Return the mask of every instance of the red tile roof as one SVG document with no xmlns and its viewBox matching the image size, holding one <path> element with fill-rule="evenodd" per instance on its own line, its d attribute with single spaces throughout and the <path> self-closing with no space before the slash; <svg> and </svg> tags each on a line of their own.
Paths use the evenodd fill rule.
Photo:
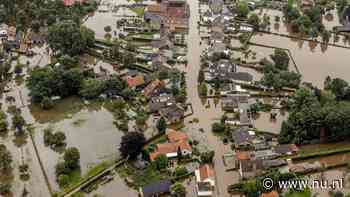
<svg viewBox="0 0 350 197">
<path fill-rule="evenodd" d="M 170 142 L 174 143 L 175 142 L 184 141 L 188 141 L 188 137 L 186 133 L 174 130 L 169 130 L 166 134 L 169 141 Z"/>
<path fill-rule="evenodd" d="M 262 193 L 260 197 L 279 197 L 279 195 L 276 191 L 272 191 L 268 193 Z"/>
<path fill-rule="evenodd" d="M 142 75 L 138 75 L 134 77 L 129 77 L 126 79 L 129 87 L 136 87 L 144 84 L 145 83 L 144 76 Z"/>
<path fill-rule="evenodd" d="M 240 151 L 242 152 L 237 152 L 236 156 L 237 160 L 249 160 L 250 158 L 250 152 L 246 151 Z"/>
<path fill-rule="evenodd" d="M 158 79 L 157 79 L 153 81 L 148 85 L 146 87 L 144 90 L 144 95 L 148 98 L 150 98 L 155 91 L 159 88 L 163 87 L 164 85 L 163 81 L 161 81 Z"/>
<path fill-rule="evenodd" d="M 213 168 L 211 167 L 207 164 L 204 165 L 199 168 L 200 180 L 202 181 L 209 178 L 212 179 L 214 178 L 215 174 Z"/>
</svg>

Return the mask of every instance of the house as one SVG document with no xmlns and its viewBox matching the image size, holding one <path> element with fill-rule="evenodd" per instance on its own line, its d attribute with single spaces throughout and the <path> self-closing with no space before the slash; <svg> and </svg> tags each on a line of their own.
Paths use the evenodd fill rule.
<svg viewBox="0 0 350 197">
<path fill-rule="evenodd" d="M 250 127 L 252 125 L 250 117 L 249 118 L 247 110 L 243 109 L 240 109 L 239 120 L 239 126 L 246 126 Z M 242 103 L 239 103 L 239 105 L 240 107 Z"/>
<path fill-rule="evenodd" d="M 150 98 L 159 94 L 162 88 L 164 88 L 165 85 L 164 82 L 158 79 L 157 79 L 153 81 L 145 87 L 144 92 L 145 97 L 149 99 Z"/>
<path fill-rule="evenodd" d="M 161 144 L 157 144 L 155 149 L 154 152 L 150 153 L 150 160 L 153 161 L 160 155 L 164 155 L 169 158 L 174 158 L 178 156 L 178 155 L 180 151 L 182 156 L 188 156 L 192 154 L 192 148 L 190 144 L 188 142 L 188 136 L 183 132 L 172 130 L 171 130 L 166 133 L 168 141 L 168 143 Z"/>
<path fill-rule="evenodd" d="M 160 115 L 166 119 L 169 123 L 177 123 L 181 121 L 184 117 L 185 110 L 183 108 L 176 104 L 174 104 L 164 108 L 160 109 L 159 111 Z"/>
<path fill-rule="evenodd" d="M 125 77 L 124 80 L 126 80 L 128 84 L 129 87 L 131 88 L 135 88 L 137 87 L 145 84 L 145 80 L 144 75 L 140 74 L 135 75 L 137 76 L 130 76 L 130 75 Z"/>
<path fill-rule="evenodd" d="M 251 158 L 251 153 L 248 151 L 239 151 L 237 152 L 236 153 L 236 157 L 237 161 L 248 160 L 252 159 Z"/>
<path fill-rule="evenodd" d="M 271 146 L 265 141 L 263 141 L 259 143 L 255 143 L 254 146 L 254 150 L 256 151 L 260 150 L 264 150 L 271 149 Z"/>
<path fill-rule="evenodd" d="M 16 36 L 17 30 L 15 26 L 10 26 L 8 29 L 7 33 L 8 35 L 8 41 L 15 41 L 16 40 Z"/>
<path fill-rule="evenodd" d="M 279 145 L 278 144 L 275 148 L 274 146 L 274 150 L 277 154 L 284 155 L 294 155 L 298 154 L 299 150 L 299 148 L 294 144 L 283 144 Z"/>
<path fill-rule="evenodd" d="M 7 25 L 3 24 L 1 25 L 0 26 L 0 41 L 3 40 L 7 40 L 8 34 L 8 29 Z"/>
<path fill-rule="evenodd" d="M 230 81 L 235 83 L 250 84 L 251 84 L 253 80 L 253 76 L 250 73 L 246 72 L 230 72 L 229 74 L 228 72 L 224 79 L 225 80 Z"/>
<path fill-rule="evenodd" d="M 169 40 L 167 36 L 163 36 L 160 40 L 151 41 L 153 42 L 151 44 L 154 49 L 158 49 L 159 50 L 164 49 L 168 49 L 168 50 L 173 48 L 174 47 L 173 43 Z"/>
<path fill-rule="evenodd" d="M 263 163 L 264 169 L 274 168 L 286 165 L 289 163 L 285 160 L 281 159 L 275 159 L 273 160 L 264 160 Z"/>
<path fill-rule="evenodd" d="M 240 85 L 232 84 L 223 84 L 222 88 L 221 86 L 220 89 L 220 95 L 222 96 L 226 96 L 230 94 L 245 94 L 249 92 L 247 90 L 242 88 Z"/>
<path fill-rule="evenodd" d="M 222 109 L 226 111 L 235 111 L 238 107 L 238 102 L 239 102 L 238 100 L 233 98 L 234 97 L 223 97 L 221 100 Z"/>
<path fill-rule="evenodd" d="M 26 43 L 29 44 L 36 44 L 41 45 L 39 44 L 44 44 L 46 40 L 45 36 L 38 33 L 32 32 L 34 31 L 29 31 L 26 36 Z"/>
<path fill-rule="evenodd" d="M 162 17 L 156 14 L 149 12 L 145 12 L 144 15 L 144 21 L 148 23 L 150 26 L 151 30 L 159 31 L 163 22 L 163 21 Z"/>
<path fill-rule="evenodd" d="M 262 197 L 279 197 L 279 196 L 278 192 L 274 191 L 272 191 L 267 193 L 263 193 L 259 196 Z"/>
<path fill-rule="evenodd" d="M 227 96 L 222 98 L 221 100 L 222 108 L 227 111 L 234 111 L 238 109 L 240 103 L 248 103 L 248 101 L 249 95 L 245 94 L 231 94 Z"/>
<path fill-rule="evenodd" d="M 164 194 L 169 193 L 170 193 L 170 188 L 172 184 L 170 180 L 162 180 L 145 186 L 142 188 L 140 188 L 140 196 L 143 197 L 157 197 Z"/>
<path fill-rule="evenodd" d="M 166 108 L 170 106 L 175 104 L 176 103 L 175 99 L 172 95 L 166 94 L 162 94 L 162 95 L 155 97 L 151 97 L 151 99 L 148 105 L 148 108 L 151 113 L 159 112 L 162 108 Z"/>
<path fill-rule="evenodd" d="M 255 132 L 253 131 L 248 130 L 246 127 L 241 127 L 236 129 L 235 129 L 232 134 L 232 138 L 233 138 L 235 144 L 235 148 L 237 149 L 250 150 L 254 148 L 254 144 L 253 142 L 256 138 Z"/>
<path fill-rule="evenodd" d="M 249 179 L 258 176 L 262 175 L 264 169 L 263 166 L 263 160 L 257 159 L 259 160 L 241 160 L 240 162 L 240 166 L 239 170 L 240 178 L 243 179 Z"/>
<path fill-rule="evenodd" d="M 236 155 L 236 153 L 225 153 L 223 156 L 224 166 L 225 164 L 226 170 L 227 171 L 229 171 L 234 170 L 238 168 L 238 161 Z"/>
<path fill-rule="evenodd" d="M 224 5 L 224 1 L 222 0 L 209 0 L 209 6 L 211 10 L 214 14 L 219 14 L 221 12 Z"/>
<path fill-rule="evenodd" d="M 207 164 L 200 166 L 199 169 L 195 170 L 195 174 L 197 186 L 196 185 L 197 195 L 200 196 L 212 196 L 215 186 L 215 174 L 214 169 L 208 164 Z"/>
<path fill-rule="evenodd" d="M 220 61 L 214 64 L 209 65 L 209 68 L 210 78 L 205 79 L 209 81 L 215 78 L 217 78 L 221 80 L 225 80 L 226 79 L 228 74 L 236 72 L 236 66 L 235 64 L 231 64 L 228 60 L 220 60 Z"/>
<path fill-rule="evenodd" d="M 259 159 L 264 160 L 268 160 L 277 158 L 280 155 L 274 152 L 274 151 L 270 149 L 265 149 L 267 150 L 259 150 L 255 151 L 252 153 L 254 158 L 254 159 L 259 160 Z"/>
</svg>

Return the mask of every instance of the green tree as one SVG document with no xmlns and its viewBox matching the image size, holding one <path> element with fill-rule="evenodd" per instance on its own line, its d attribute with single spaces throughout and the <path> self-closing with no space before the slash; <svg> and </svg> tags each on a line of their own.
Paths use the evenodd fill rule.
<svg viewBox="0 0 350 197">
<path fill-rule="evenodd" d="M 330 31 L 326 30 L 324 30 L 324 32 L 323 30 L 321 34 L 322 38 L 322 41 L 326 43 L 328 43 L 330 39 L 331 35 Z"/>
<path fill-rule="evenodd" d="M 2 195 L 6 195 L 11 193 L 11 185 L 9 184 L 4 183 L 0 183 L 0 194 Z"/>
<path fill-rule="evenodd" d="M 80 165 L 80 153 L 78 149 L 74 147 L 70 147 L 69 149 L 68 147 L 64 153 L 64 160 L 67 166 L 71 169 L 75 169 L 79 167 Z"/>
<path fill-rule="evenodd" d="M 167 127 L 167 123 L 165 119 L 163 118 L 165 117 L 161 117 L 157 122 L 157 125 L 156 126 L 159 132 L 159 133 L 163 133 L 165 132 Z"/>
<path fill-rule="evenodd" d="M 110 32 L 112 31 L 111 25 L 110 27 L 109 25 L 104 27 L 104 31 L 109 33 Z"/>
<path fill-rule="evenodd" d="M 240 1 L 238 4 L 237 9 L 237 13 L 238 17 L 245 18 L 248 16 L 249 12 L 249 8 L 247 2 L 243 1 Z"/>
<path fill-rule="evenodd" d="M 187 191 L 186 193 L 186 189 L 181 183 L 177 182 L 178 183 L 173 184 L 170 189 L 171 193 L 171 197 L 186 197 Z"/>
<path fill-rule="evenodd" d="M 128 157 L 128 155 L 130 159 L 133 159 L 140 154 L 146 142 L 146 140 L 143 134 L 139 132 L 129 132 L 123 136 L 121 142 L 119 149 L 120 152 L 123 157 Z"/>
<path fill-rule="evenodd" d="M 206 97 L 207 95 L 208 89 L 206 84 L 205 83 L 201 83 L 199 87 L 199 93 L 202 97 Z"/>
<path fill-rule="evenodd" d="M 258 29 L 259 28 L 260 20 L 259 16 L 255 13 L 254 13 L 250 15 L 247 22 L 250 24 L 254 26 L 254 28 Z"/>
<path fill-rule="evenodd" d="M 46 110 L 49 109 L 53 108 L 54 104 L 51 98 L 50 98 L 46 96 L 44 97 L 43 98 L 40 104 L 41 108 Z"/>
<path fill-rule="evenodd" d="M 88 47 L 92 47 L 94 44 L 94 32 L 86 27 L 81 27 L 76 23 L 71 20 L 64 20 L 52 25 L 49 29 L 48 38 L 48 42 L 50 46 L 54 51 L 59 52 L 73 56 L 78 55 L 85 51 Z"/>
<path fill-rule="evenodd" d="M 206 163 L 211 164 L 213 161 L 214 155 L 215 157 L 215 152 L 213 151 L 206 151 L 208 152 L 204 152 L 200 154 L 200 159 L 202 163 Z"/>
<path fill-rule="evenodd" d="M 11 169 L 11 166 L 13 161 L 11 153 L 7 150 L 7 148 L 4 144 L 0 144 L 0 171 L 3 173 Z"/>
<path fill-rule="evenodd" d="M 162 155 L 157 156 L 154 161 L 154 163 L 157 169 L 160 170 L 166 169 L 168 164 L 168 159 L 165 155 L 161 154 Z"/>
<path fill-rule="evenodd" d="M 182 166 L 178 166 L 175 168 L 174 175 L 176 177 L 180 177 L 185 175 L 188 174 L 188 169 L 187 171 L 186 167 Z"/>
<path fill-rule="evenodd" d="M 225 124 L 224 123 L 216 122 L 217 123 L 213 123 L 212 126 L 212 131 L 216 133 L 220 133 L 225 132 L 226 128 Z"/>
<path fill-rule="evenodd" d="M 286 50 L 280 49 L 275 49 L 274 52 L 274 54 L 270 55 L 271 59 L 274 61 L 276 68 L 280 69 L 281 70 L 288 70 L 289 62 L 290 62 L 290 58 Z"/>
<path fill-rule="evenodd" d="M 12 124 L 14 129 L 16 129 L 17 133 L 18 134 L 22 134 L 24 133 L 24 129 L 23 128 L 25 125 L 25 121 L 23 117 L 22 116 L 20 111 L 16 111 L 18 112 L 15 112 L 12 118 Z"/>
<path fill-rule="evenodd" d="M 0 109 L 0 135 L 6 133 L 8 130 L 8 125 L 7 118 L 6 114 L 2 111 Z"/>
<path fill-rule="evenodd" d="M 68 175 L 66 174 L 60 174 L 58 177 L 57 181 L 60 187 L 63 187 L 68 185 L 70 181 L 70 179 Z"/>
<path fill-rule="evenodd" d="M 96 79 L 89 78 L 82 81 L 81 88 L 79 91 L 79 94 L 83 97 L 89 99 L 93 99 L 98 97 L 105 89 L 105 84 L 103 81 Z"/>
</svg>

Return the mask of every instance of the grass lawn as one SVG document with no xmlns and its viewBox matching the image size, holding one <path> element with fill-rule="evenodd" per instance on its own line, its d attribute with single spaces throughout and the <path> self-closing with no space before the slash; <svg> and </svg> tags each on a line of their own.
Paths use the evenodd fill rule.
<svg viewBox="0 0 350 197">
<path fill-rule="evenodd" d="M 132 188 L 133 187 L 137 189 L 144 186 L 154 182 L 157 181 L 164 179 L 169 178 L 168 173 L 166 172 L 161 172 L 153 167 L 152 165 L 149 165 L 146 169 L 142 170 L 137 169 L 132 166 L 133 165 L 128 164 L 121 166 L 117 169 L 118 174 L 123 178 L 129 177 L 133 182 Z"/>
<path fill-rule="evenodd" d="M 139 17 L 143 17 L 144 16 L 145 8 L 143 7 L 137 7 L 129 9 L 136 13 Z"/>
<path fill-rule="evenodd" d="M 307 189 L 303 191 L 298 191 L 292 190 L 294 191 L 289 191 L 283 196 L 288 197 L 310 197 L 311 195 L 311 191 L 308 189 Z"/>
<path fill-rule="evenodd" d="M 321 144 L 309 145 L 299 146 L 300 150 L 299 154 L 308 154 L 316 152 L 321 152 L 333 150 L 339 149 L 348 148 L 350 147 L 350 143 L 336 143 L 332 144 Z"/>
</svg>

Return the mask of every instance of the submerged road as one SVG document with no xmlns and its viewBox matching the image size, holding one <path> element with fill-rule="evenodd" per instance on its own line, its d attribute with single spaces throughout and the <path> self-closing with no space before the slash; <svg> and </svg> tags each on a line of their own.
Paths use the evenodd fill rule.
<svg viewBox="0 0 350 197">
<path fill-rule="evenodd" d="M 209 100 L 211 108 L 206 108 L 205 104 L 203 104 L 198 92 L 198 78 L 200 67 L 200 56 L 204 47 L 201 43 L 200 30 L 198 27 L 198 23 L 200 20 L 200 16 L 199 11 L 201 7 L 198 0 L 189 0 L 190 10 L 191 14 L 190 19 L 190 26 L 188 38 L 188 65 L 185 70 L 186 72 L 186 79 L 188 102 L 192 104 L 194 114 L 185 120 L 186 125 L 186 129 L 192 138 L 198 140 L 201 146 L 205 147 L 209 150 L 215 150 L 214 166 L 216 175 L 216 190 L 215 192 L 217 197 L 228 197 L 231 195 L 227 193 L 227 186 L 234 183 L 238 182 L 238 172 L 226 172 L 223 160 L 223 154 L 231 149 L 229 146 L 224 145 L 222 141 L 212 133 L 211 128 L 212 123 L 218 121 L 224 113 L 221 109 L 221 105 L 214 106 L 213 99 Z M 199 124 L 189 124 L 188 122 L 194 118 L 199 118 Z M 198 132 L 202 128 L 205 132 Z"/>
</svg>

